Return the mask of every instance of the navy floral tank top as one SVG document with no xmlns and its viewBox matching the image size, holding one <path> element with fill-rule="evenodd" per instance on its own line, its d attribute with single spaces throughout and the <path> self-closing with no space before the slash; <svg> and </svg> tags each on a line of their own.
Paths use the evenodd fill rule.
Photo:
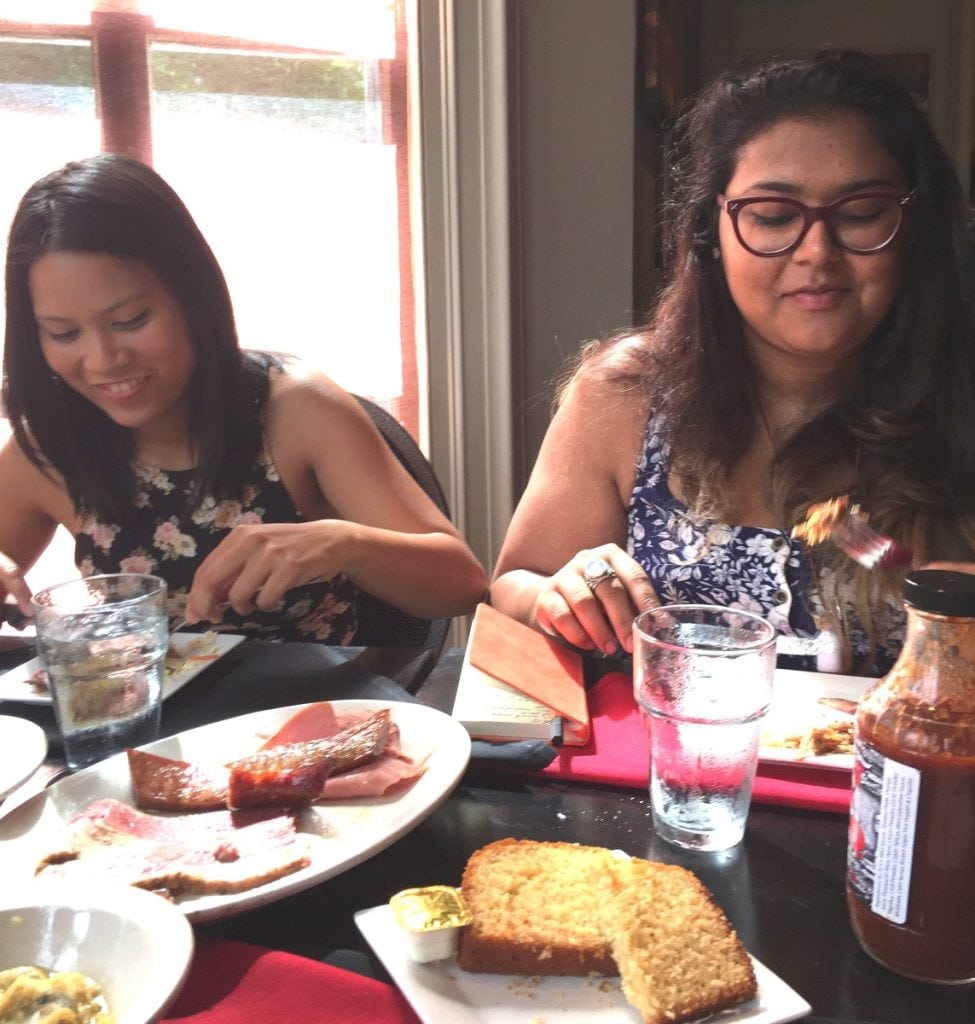
<svg viewBox="0 0 975 1024">
<path fill-rule="evenodd" d="M 886 673 L 903 642 L 904 612 L 898 601 L 888 597 L 875 613 L 874 634 L 870 635 L 856 615 L 850 583 L 840 566 L 818 565 L 814 587 L 807 549 L 786 531 L 770 527 L 739 526 L 705 521 L 696 516 L 669 491 L 667 449 L 651 416 L 628 510 L 627 548 L 630 555 L 644 568 L 662 603 L 703 603 L 720 605 L 764 615 L 779 632 L 780 665 L 870 675 Z"/>
<path fill-rule="evenodd" d="M 196 568 L 235 525 L 251 523 L 288 523 L 304 521 L 288 494 L 269 455 L 261 456 L 237 500 L 206 498 L 196 511 L 188 515 L 185 502 L 192 485 L 195 470 L 173 471 L 136 466 L 137 491 L 134 500 L 134 514 L 123 527 L 88 516 L 75 536 L 75 562 L 83 576 L 115 572 L 153 573 L 162 577 L 169 583 L 168 607 L 171 623 L 182 617 Z M 291 589 L 278 609 L 241 616 L 229 608 L 217 626 L 202 622 L 197 628 L 243 633 L 258 639 L 313 641 L 334 645 L 348 645 L 355 636 L 357 588 L 343 573 L 330 580 Z"/>
</svg>

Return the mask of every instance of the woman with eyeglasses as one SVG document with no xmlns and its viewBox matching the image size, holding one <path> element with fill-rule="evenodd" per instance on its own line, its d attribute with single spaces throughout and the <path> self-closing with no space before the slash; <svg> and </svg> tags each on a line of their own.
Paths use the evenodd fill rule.
<svg viewBox="0 0 975 1024">
<path fill-rule="evenodd" d="M 566 387 L 500 555 L 490 598 L 499 609 L 578 648 L 607 654 L 630 650 L 633 614 L 658 603 L 688 602 L 726 605 L 765 614 L 780 631 L 779 653 L 803 657 L 798 666 L 878 675 L 889 667 L 903 640 L 899 571 L 866 571 L 829 544 L 810 548 L 791 534 L 811 506 L 843 495 L 862 507 L 873 526 L 911 550 L 915 564 L 971 562 L 975 548 L 975 348 L 964 206 L 956 174 L 914 99 L 880 64 L 862 53 L 833 53 L 736 69 L 711 82 L 678 124 L 674 203 L 669 223 L 671 276 L 645 328 L 586 347 Z"/>
</svg>

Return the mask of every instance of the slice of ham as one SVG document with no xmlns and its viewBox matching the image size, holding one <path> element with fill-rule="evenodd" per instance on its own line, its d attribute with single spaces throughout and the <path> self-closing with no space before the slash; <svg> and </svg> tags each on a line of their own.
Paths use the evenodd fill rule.
<svg viewBox="0 0 975 1024">
<path fill-rule="evenodd" d="M 426 772 L 426 766 L 398 757 L 385 755 L 377 761 L 327 779 L 320 797 L 326 800 L 387 796 L 406 788 Z"/>
<path fill-rule="evenodd" d="M 282 726 L 261 745 L 261 750 L 286 744 L 307 742 L 312 740 L 332 738 L 338 734 L 363 724 L 373 718 L 376 712 L 368 709 L 355 710 L 339 707 L 327 702 L 318 702 L 301 708 L 285 721 Z M 398 748 L 399 730 L 395 723 L 390 723 L 390 742 Z"/>
<path fill-rule="evenodd" d="M 286 744 L 306 742 L 310 740 L 329 738 L 348 726 L 340 726 L 337 715 L 331 703 L 325 702 L 317 702 L 304 707 L 288 718 L 282 726 L 261 745 L 261 750 Z"/>
<path fill-rule="evenodd" d="M 327 703 L 318 703 L 301 709 L 288 719 L 278 731 L 266 741 L 262 750 L 271 751 L 279 740 L 295 736 L 311 736 L 317 731 L 325 732 L 338 728 L 344 730 L 330 738 L 349 737 L 349 750 L 368 736 L 375 736 L 376 742 L 371 745 L 371 754 L 354 763 L 341 759 L 325 782 L 320 798 L 324 800 L 387 796 L 406 788 L 426 771 L 426 766 L 405 756 L 401 748 L 399 727 L 389 720 L 389 711 L 380 712 L 387 724 L 385 744 L 379 749 L 375 711 L 338 709 Z"/>
<path fill-rule="evenodd" d="M 337 774 L 350 769 L 379 756 L 387 746 L 391 724 L 388 708 L 370 714 L 367 718 L 330 737 L 289 744 L 266 745 L 256 753 L 228 765 L 232 769 L 239 764 L 245 764 L 252 769 L 264 763 L 277 765 L 281 767 L 302 763 L 315 756 L 326 756 L 332 760 L 332 773 Z"/>
<path fill-rule="evenodd" d="M 209 893 L 226 894 L 240 892 L 299 870 L 310 863 L 305 846 L 298 838 L 293 816 L 281 813 L 224 811 L 166 817 L 143 814 L 120 802 L 108 799 L 94 803 L 70 823 L 66 845 L 42 858 L 36 872 L 44 878 L 55 877 L 80 885 L 107 879 L 155 891 L 164 891 L 174 897 Z"/>
</svg>

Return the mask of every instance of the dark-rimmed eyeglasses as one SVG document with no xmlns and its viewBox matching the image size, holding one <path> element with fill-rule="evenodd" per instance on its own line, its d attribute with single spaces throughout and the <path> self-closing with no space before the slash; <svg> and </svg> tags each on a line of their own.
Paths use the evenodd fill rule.
<svg viewBox="0 0 975 1024">
<path fill-rule="evenodd" d="M 745 197 L 732 199 L 720 194 L 716 198 L 717 203 L 729 214 L 738 241 L 749 252 L 762 258 L 787 254 L 798 247 L 814 223 L 822 218 L 833 244 L 846 251 L 855 254 L 879 253 L 893 243 L 903 226 L 906 211 L 914 200 L 914 193 L 864 192 L 845 197 L 824 206 L 812 207 L 789 197 Z"/>
</svg>

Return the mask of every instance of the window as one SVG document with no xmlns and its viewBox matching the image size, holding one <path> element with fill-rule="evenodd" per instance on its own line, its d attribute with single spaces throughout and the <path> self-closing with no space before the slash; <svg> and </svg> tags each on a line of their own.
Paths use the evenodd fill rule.
<svg viewBox="0 0 975 1024">
<path fill-rule="evenodd" d="M 408 0 L 205 0 L 0 0 L 0 135 L 4 140 L 4 160 L 0 164 L 0 227 L 5 237 L 16 203 L 31 182 L 67 161 L 105 150 L 125 152 L 153 165 L 183 197 L 221 262 L 234 300 L 242 346 L 293 352 L 319 367 L 350 391 L 366 395 L 388 408 L 425 447 L 428 436 L 423 346 L 417 338 L 411 197 L 416 193 L 411 157 Z M 28 578 L 35 587 L 66 576 L 71 562 L 70 537 L 62 530 Z M 0 418 L 0 441 L 9 432 Z"/>
<path fill-rule="evenodd" d="M 368 395 L 387 407 L 419 438 L 423 421 L 417 361 L 409 200 L 408 91 L 405 0 L 285 0 L 243 4 L 235 0 L 51 0 L 0 0 L 0 124 L 6 156 L 0 168 L 0 214 L 5 230 L 19 196 L 33 180 L 70 159 L 103 150 L 125 152 L 151 163 L 183 197 L 221 262 L 234 300 L 242 346 L 290 351 L 319 366 L 349 390 Z"/>
</svg>

